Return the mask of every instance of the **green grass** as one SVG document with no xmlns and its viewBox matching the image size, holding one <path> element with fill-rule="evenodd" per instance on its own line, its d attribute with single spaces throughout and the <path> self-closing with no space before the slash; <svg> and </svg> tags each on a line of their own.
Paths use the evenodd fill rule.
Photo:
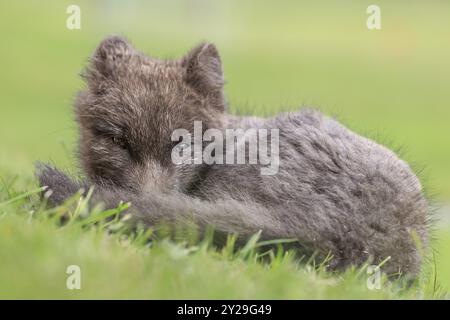
<svg viewBox="0 0 450 320">
<path fill-rule="evenodd" d="M 82 11 L 82 30 L 70 31 L 65 28 L 66 7 L 74 1 L 50 1 L 4 1 L 0 3 L 0 28 L 4 45 L 1 51 L 0 93 L 0 298 L 394 298 L 437 298 L 445 296 L 450 287 L 450 227 L 443 223 L 437 225 L 434 259 L 427 263 L 418 282 L 407 290 L 400 282 L 384 283 L 381 290 L 368 290 L 366 270 L 350 270 L 343 274 L 328 274 L 321 268 L 298 262 L 292 253 L 275 252 L 260 259 L 251 242 L 247 251 L 214 249 L 207 240 L 188 245 L 163 239 L 153 241 L 150 248 L 142 238 L 126 240 L 121 228 L 111 235 L 99 226 L 86 226 L 86 219 L 99 219 L 99 212 L 73 219 L 71 224 L 61 227 L 53 217 L 55 212 L 44 209 L 36 194 L 19 198 L 37 188 L 32 165 L 37 160 L 50 160 L 62 167 L 75 168 L 76 128 L 71 115 L 73 94 L 83 86 L 78 75 L 96 44 L 106 35 L 117 33 L 127 35 L 139 49 L 153 56 L 178 57 L 199 41 L 206 40 L 216 43 L 221 53 L 227 82 L 226 93 L 233 111 L 263 115 L 294 109 L 303 104 L 312 105 L 336 116 L 354 130 L 393 148 L 402 147 L 402 156 L 418 171 L 426 167 L 421 177 L 428 195 L 440 202 L 450 202 L 450 107 L 450 69 L 448 33 L 450 29 L 450 3 L 442 1 L 377 1 L 382 10 L 382 31 L 370 32 L 365 28 L 366 10 L 371 1 L 312 2 L 294 1 L 224 1 L 217 4 L 204 0 L 190 2 L 166 1 L 105 2 L 77 1 Z M 66 267 L 73 263 L 82 268 L 82 290 L 66 290 Z M 57 210 L 61 213 L 75 210 L 73 204 Z"/>
<path fill-rule="evenodd" d="M 238 249 L 234 245 L 234 237 L 230 236 L 224 248 L 216 248 L 211 245 L 210 236 L 188 246 L 186 241 L 174 242 L 164 238 L 154 238 L 151 229 L 141 229 L 131 234 L 125 220 L 117 215 L 121 210 L 104 212 L 100 210 L 87 211 L 85 202 L 75 197 L 62 207 L 47 210 L 36 196 L 38 189 L 24 194 L 16 194 L 12 189 L 9 199 L 0 203 L 0 281 L 0 298 L 116 298 L 228 299 L 232 298 L 273 299 L 286 299 L 403 298 L 445 298 L 445 292 L 434 283 L 433 273 L 425 275 L 412 286 L 408 288 L 400 281 L 389 282 L 383 275 L 381 290 L 369 290 L 366 284 L 368 277 L 366 268 L 352 269 L 340 274 L 328 274 L 321 265 L 315 265 L 296 256 L 294 251 L 266 250 L 259 248 L 258 235 L 253 236 L 246 245 Z M 66 270 L 69 265 L 78 265 L 81 270 L 81 290 L 68 290 L 66 286 L 67 275 Z M 60 220 L 62 216 L 71 218 L 61 226 Z M 106 222 L 105 217 L 113 218 Z"/>
</svg>

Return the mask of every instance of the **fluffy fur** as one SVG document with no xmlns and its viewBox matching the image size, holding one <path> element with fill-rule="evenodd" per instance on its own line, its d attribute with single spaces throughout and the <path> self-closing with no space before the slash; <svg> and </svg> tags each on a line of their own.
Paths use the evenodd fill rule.
<svg viewBox="0 0 450 320">
<path fill-rule="evenodd" d="M 95 51 L 84 76 L 88 87 L 78 95 L 75 111 L 80 130 L 80 158 L 87 180 L 81 183 L 73 181 L 55 168 L 44 166 L 38 172 L 40 183 L 52 189 L 51 202 L 56 206 L 81 188 L 95 185 L 94 201 L 113 208 L 121 200 L 132 202 L 131 211 L 135 220 L 151 226 L 163 221 L 171 223 L 194 221 L 202 231 L 210 224 L 221 233 L 238 233 L 243 239 L 261 230 L 263 239 L 295 238 L 304 252 L 317 251 L 323 255 L 333 254 L 329 268 L 342 269 L 351 265 L 360 265 L 368 260 L 378 263 L 390 256 L 384 268 L 387 273 L 398 272 L 416 275 L 420 269 L 422 249 L 427 247 L 427 204 L 419 181 L 408 165 L 387 148 L 352 132 L 334 120 L 312 110 L 281 114 L 268 119 L 238 117 L 227 115 L 223 89 L 224 80 L 219 52 L 213 44 L 201 44 L 179 60 L 161 60 L 138 53 L 126 40 L 119 37 L 111 37 L 104 40 Z M 278 174 L 271 176 L 260 175 L 259 165 L 174 165 L 169 157 L 174 143 L 170 139 L 173 129 L 184 128 L 192 132 L 194 120 L 202 120 L 204 128 L 276 128 L 280 130 L 280 165 Z"/>
</svg>

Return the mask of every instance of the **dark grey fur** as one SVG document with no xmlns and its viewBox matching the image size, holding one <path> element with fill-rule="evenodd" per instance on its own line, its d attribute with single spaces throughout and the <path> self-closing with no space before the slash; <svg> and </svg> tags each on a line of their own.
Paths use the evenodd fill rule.
<svg viewBox="0 0 450 320">
<path fill-rule="evenodd" d="M 164 221 L 171 222 L 194 220 L 201 229 L 211 225 L 221 232 L 231 232 L 247 237 L 261 230 L 263 239 L 295 238 L 308 250 L 315 250 L 324 255 L 330 252 L 333 256 L 330 267 L 340 269 L 353 265 L 360 265 L 369 259 L 377 264 L 390 255 L 391 259 L 383 268 L 388 272 L 418 273 L 422 259 L 421 252 L 427 245 L 427 205 L 420 182 L 407 164 L 386 148 L 349 130 L 334 120 L 312 110 L 281 114 L 271 119 L 241 118 L 226 114 L 226 104 L 223 93 L 223 76 L 220 58 L 214 44 L 201 44 L 180 60 L 164 61 L 138 53 L 124 38 L 111 37 L 104 40 L 96 50 L 84 75 L 88 88 L 79 94 L 75 107 L 80 133 L 80 160 L 88 180 L 82 184 L 73 181 L 56 169 L 48 166 L 41 168 L 38 173 L 41 185 L 49 186 L 53 191 L 50 201 L 57 205 L 82 187 L 94 184 L 96 192 L 93 201 L 102 201 L 109 207 L 116 206 L 120 200 L 132 202 L 131 211 L 136 220 L 151 225 Z M 273 176 L 263 176 L 256 165 L 174 165 L 170 159 L 172 131 L 177 128 L 193 130 L 193 120 L 202 120 L 205 128 L 280 128 L 280 172 Z"/>
</svg>

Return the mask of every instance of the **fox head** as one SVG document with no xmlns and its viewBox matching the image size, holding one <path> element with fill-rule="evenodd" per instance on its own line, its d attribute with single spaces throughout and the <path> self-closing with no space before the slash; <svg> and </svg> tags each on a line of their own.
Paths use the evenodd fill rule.
<svg viewBox="0 0 450 320">
<path fill-rule="evenodd" d="M 80 130 L 79 150 L 81 163 L 89 179 L 93 183 L 129 189 L 139 192 L 148 187 L 185 189 L 192 187 L 199 175 L 200 165 L 188 164 L 176 164 L 171 161 L 171 150 L 178 143 L 171 140 L 172 132 L 176 129 L 185 129 L 192 133 L 195 121 L 202 121 L 203 130 L 222 127 L 222 120 L 226 105 L 223 92 L 224 81 L 220 56 L 215 46 L 208 43 L 200 44 L 183 57 L 175 60 L 163 60 L 145 55 L 135 50 L 129 42 L 122 38 L 114 36 L 102 41 L 93 54 L 83 76 L 87 88 L 78 95 L 75 105 L 75 114 Z"/>
</svg>

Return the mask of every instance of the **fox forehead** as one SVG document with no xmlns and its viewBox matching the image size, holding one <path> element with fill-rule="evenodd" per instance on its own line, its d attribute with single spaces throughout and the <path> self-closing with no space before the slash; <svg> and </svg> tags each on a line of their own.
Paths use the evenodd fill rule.
<svg viewBox="0 0 450 320">
<path fill-rule="evenodd" d="M 105 132 L 104 128 L 111 127 L 116 132 L 127 130 L 144 132 L 148 135 L 152 132 L 159 134 L 164 131 L 191 127 L 193 120 L 203 120 L 211 123 L 213 118 L 217 122 L 226 105 L 222 93 L 223 78 L 219 56 L 216 48 L 211 44 L 201 44 L 179 59 L 161 59 L 148 56 L 136 50 L 124 39 L 117 37 L 109 37 L 100 43 L 83 75 L 87 88 L 80 95 L 75 106 L 77 115 L 82 127 L 88 129 L 102 127 L 101 132 Z"/>
<path fill-rule="evenodd" d="M 157 62 L 151 62 L 151 64 L 144 63 L 139 66 L 128 68 L 127 72 L 122 74 L 105 87 L 102 95 L 92 95 L 93 100 L 92 105 L 98 105 L 98 108 L 92 108 L 91 112 L 102 111 L 112 111 L 105 114 L 107 115 L 113 112 L 123 112 L 130 116 L 143 117 L 150 111 L 155 115 L 174 109 L 179 110 L 183 104 L 194 100 L 199 101 L 201 100 L 198 94 L 183 82 L 183 71 L 180 67 L 173 63 Z M 102 110 L 102 106 L 108 110 Z"/>
<path fill-rule="evenodd" d="M 135 58 L 124 62 L 125 66 L 117 75 L 114 80 L 109 82 L 106 90 L 120 90 L 124 94 L 131 93 L 135 96 L 154 94 L 160 93 L 165 95 L 176 94 L 180 91 L 184 93 L 188 90 L 183 81 L 184 71 L 179 62 L 175 60 L 161 60 L 139 55 Z"/>
<path fill-rule="evenodd" d="M 150 77 L 153 77 L 161 79 L 174 80 L 182 80 L 182 69 L 179 60 L 163 60 L 151 58 L 146 57 L 145 61 L 137 68 L 143 71 L 142 72 Z"/>
</svg>

